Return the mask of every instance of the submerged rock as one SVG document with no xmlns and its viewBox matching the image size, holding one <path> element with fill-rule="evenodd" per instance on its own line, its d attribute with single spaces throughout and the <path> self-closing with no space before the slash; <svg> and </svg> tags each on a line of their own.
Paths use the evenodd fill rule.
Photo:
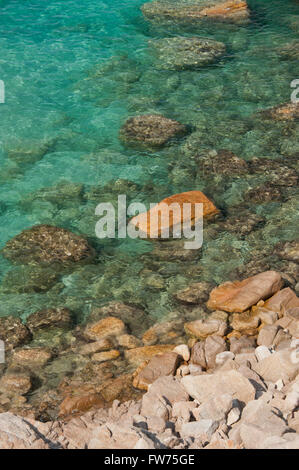
<svg viewBox="0 0 299 470">
<path fill-rule="evenodd" d="M 212 63 L 224 54 L 226 49 L 224 44 L 210 39 L 193 37 L 174 37 L 149 41 L 149 44 L 153 49 L 158 58 L 157 68 L 161 69 L 176 70 L 183 70 L 196 69 L 206 65 Z"/>
<path fill-rule="evenodd" d="M 221 150 L 208 152 L 207 155 L 200 158 L 198 167 L 201 174 L 205 177 L 217 176 L 222 175 L 228 177 L 233 177 L 247 174 L 249 169 L 248 164 L 245 160 L 239 157 L 232 152 L 228 150 L 223 149 Z"/>
<path fill-rule="evenodd" d="M 120 139 L 126 144 L 149 148 L 162 147 L 171 139 L 181 137 L 187 134 L 187 127 L 174 120 L 170 119 L 158 114 L 148 114 L 129 118 L 120 130 Z"/>
<path fill-rule="evenodd" d="M 285 103 L 260 112 L 259 116 L 265 119 L 268 119 L 278 121 L 291 121 L 295 120 L 299 118 L 299 103 Z"/>
<path fill-rule="evenodd" d="M 17 263 L 51 263 L 56 262 L 60 263 L 77 262 L 90 259 L 94 256 L 94 251 L 89 245 L 87 241 L 82 237 L 62 228 L 48 225 L 38 225 L 26 230 L 7 242 L 3 250 L 3 255 L 10 260 Z"/>
<path fill-rule="evenodd" d="M 213 289 L 210 295 L 207 305 L 209 309 L 213 310 L 217 309 L 229 312 L 243 312 L 260 301 L 268 298 L 280 289 L 282 285 L 281 275 L 277 272 L 273 271 L 267 271 L 241 281 L 227 282 Z"/>
<path fill-rule="evenodd" d="M 93 309 L 88 321 L 96 321 L 102 319 L 106 317 L 114 317 L 119 319 L 123 321 L 129 328 L 133 334 L 138 336 L 144 332 L 148 328 L 150 324 L 150 318 L 148 314 L 143 310 L 134 306 L 129 305 L 119 302 L 111 302 L 106 305 L 102 307 Z"/>
<path fill-rule="evenodd" d="M 174 296 L 177 300 L 183 303 L 190 304 L 198 304 L 204 302 L 208 300 L 209 293 L 211 289 L 211 284 L 204 282 L 198 282 L 200 283 L 195 283 L 184 289 L 175 293 Z"/>
<path fill-rule="evenodd" d="M 89 340 L 97 341 L 106 338 L 110 336 L 117 336 L 125 334 L 125 325 L 122 320 L 114 317 L 107 317 L 94 324 L 88 324 L 85 329 L 84 336 Z"/>
<path fill-rule="evenodd" d="M 1 289 L 4 293 L 33 293 L 46 292 L 54 286 L 58 279 L 58 273 L 50 268 L 35 266 L 17 266 L 7 272 L 2 280 Z"/>
<path fill-rule="evenodd" d="M 5 348 L 8 350 L 24 344 L 29 341 L 30 341 L 31 337 L 30 332 L 27 327 L 23 324 L 21 320 L 12 316 L 9 316 L 0 318 L 0 339 L 5 342 Z"/>
<path fill-rule="evenodd" d="M 240 0 L 185 0 L 181 2 L 177 0 L 166 0 L 164 1 L 157 1 L 146 3 L 141 7 L 144 16 L 150 20 L 157 22 L 169 21 L 183 23 L 197 23 L 203 19 L 207 19 L 207 18 L 241 24 L 249 21 L 249 12 L 246 1 Z"/>
<path fill-rule="evenodd" d="M 158 354 L 169 352 L 173 351 L 173 344 L 161 344 L 159 345 L 145 346 L 137 348 L 132 349 L 125 351 L 125 356 L 128 361 L 132 364 L 138 366 L 145 361 L 149 360 Z"/>
<path fill-rule="evenodd" d="M 71 326 L 72 320 L 71 313 L 68 309 L 64 308 L 57 308 L 53 309 L 48 309 L 36 312 L 30 315 L 27 320 L 27 326 L 31 331 L 35 331 L 41 329 L 55 327 L 66 328 Z"/>
<path fill-rule="evenodd" d="M 196 204 L 203 204 L 203 216 L 207 219 L 211 218 L 217 214 L 219 214 L 219 210 L 215 206 L 201 191 L 190 191 L 171 196 L 166 198 L 149 210 L 148 212 L 140 214 L 132 218 L 130 223 L 139 229 L 139 231 L 149 238 L 157 238 L 161 236 L 164 238 L 169 238 L 170 230 L 174 231 L 181 227 L 185 223 L 190 221 L 191 225 L 198 221 L 196 211 Z M 182 210 L 184 204 L 190 204 L 191 208 L 190 214 L 183 211 Z M 167 211 L 167 206 L 170 206 L 173 204 L 181 210 Z M 150 223 L 156 220 L 157 223 Z M 159 218 L 159 213 L 162 216 Z"/>
<path fill-rule="evenodd" d="M 275 252 L 280 258 L 297 263 L 299 263 L 299 240 L 292 240 L 294 241 L 282 242 L 278 243 L 275 248 Z"/>
</svg>

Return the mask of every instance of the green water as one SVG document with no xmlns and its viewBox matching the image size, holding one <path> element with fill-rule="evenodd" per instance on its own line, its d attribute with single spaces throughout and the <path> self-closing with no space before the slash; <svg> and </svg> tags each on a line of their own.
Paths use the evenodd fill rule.
<svg viewBox="0 0 299 470">
<path fill-rule="evenodd" d="M 76 0 L 25 0 L 7 0 L 0 3 L 0 79 L 5 82 L 6 102 L 0 105 L 0 248 L 19 232 L 36 224 L 48 223 L 66 228 L 87 237 L 96 248 L 98 254 L 96 263 L 59 274 L 54 284 L 45 292 L 36 292 L 26 287 L 29 278 L 0 256 L 0 316 L 11 314 L 25 318 L 30 313 L 45 307 L 65 306 L 71 308 L 79 321 L 95 307 L 116 299 L 140 306 L 155 318 L 161 318 L 177 307 L 172 293 L 192 282 L 203 280 L 216 283 L 242 275 L 242 268 L 251 262 L 259 269 L 285 268 L 271 253 L 277 241 L 294 240 L 298 231 L 298 200 L 295 187 L 282 186 L 280 199 L 259 204 L 246 202 L 245 191 L 272 180 L 272 173 L 253 176 L 211 178 L 197 170 L 201 156 L 214 149 L 228 149 L 249 162 L 254 156 L 281 159 L 295 171 L 299 149 L 297 123 L 265 123 L 252 117 L 258 111 L 290 100 L 290 82 L 299 77 L 298 60 L 284 57 L 277 50 L 298 38 L 298 2 L 291 0 L 248 0 L 253 16 L 246 27 L 205 22 L 198 29 L 175 26 L 153 26 L 143 19 L 140 7 L 144 0 L 85 0 L 84 4 Z M 151 256 L 152 244 L 145 241 L 100 241 L 95 238 L 94 229 L 97 218 L 94 214 L 95 206 L 102 201 L 114 201 L 118 193 L 127 195 L 131 201 L 157 202 L 167 195 L 194 189 L 204 190 L 228 218 L 230 212 L 241 214 L 244 207 L 261 217 L 262 223 L 247 235 L 211 226 L 206 228 L 203 250 L 186 261 L 170 258 L 165 260 Z M 148 40 L 177 35 L 197 35 L 224 41 L 228 53 L 217 63 L 195 71 L 160 71 L 155 66 L 155 60 L 148 48 Z M 150 112 L 161 113 L 190 126 L 192 132 L 186 139 L 155 152 L 126 149 L 118 139 L 119 129 L 128 116 Z M 62 190 L 54 188 L 60 182 L 77 184 L 71 197 L 67 198 Z M 119 178 L 135 184 L 124 183 L 114 186 Z M 37 197 L 36 191 L 49 188 Z"/>
</svg>

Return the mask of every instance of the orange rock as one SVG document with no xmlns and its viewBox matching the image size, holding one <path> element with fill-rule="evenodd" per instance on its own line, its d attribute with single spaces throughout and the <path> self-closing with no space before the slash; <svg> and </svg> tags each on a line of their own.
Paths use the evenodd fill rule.
<svg viewBox="0 0 299 470">
<path fill-rule="evenodd" d="M 149 238 L 157 238 L 162 235 L 167 237 L 168 233 L 167 232 L 182 226 L 184 222 L 188 222 L 189 214 L 183 212 L 183 204 L 191 204 L 191 226 L 197 221 L 195 209 L 195 204 L 203 204 L 203 216 L 208 219 L 220 212 L 211 201 L 200 191 L 189 191 L 167 197 L 148 211 L 132 218 L 130 223 L 136 227 Z M 176 204 L 177 210 L 172 210 L 168 208 L 173 204 Z"/>
<path fill-rule="evenodd" d="M 227 18 L 231 19 L 233 16 L 236 20 L 238 16 L 243 19 L 245 18 L 249 18 L 249 12 L 248 7 L 246 1 L 238 0 L 228 0 L 228 1 L 214 5 L 215 6 L 205 8 L 200 12 L 202 16 L 206 16 L 214 18 Z"/>
<path fill-rule="evenodd" d="M 260 115 L 265 118 L 280 121 L 287 121 L 294 120 L 299 118 L 299 103 L 287 103 L 280 105 L 260 112 Z"/>
<path fill-rule="evenodd" d="M 256 304 L 262 299 L 266 299 L 277 292 L 282 287 L 282 280 L 280 274 L 274 271 L 267 271 L 241 281 L 227 282 L 213 289 L 210 295 L 207 305 L 209 309 L 213 310 L 217 309 L 232 313 L 235 312 L 239 313 L 247 310 L 252 306 Z"/>
<path fill-rule="evenodd" d="M 13 353 L 12 362 L 12 366 L 23 366 L 31 368 L 40 367 L 44 366 L 48 362 L 49 362 L 52 357 L 51 352 L 45 348 L 39 348 L 25 348 L 17 350 Z"/>
<path fill-rule="evenodd" d="M 163 353 L 170 351 L 172 351 L 174 347 L 175 346 L 170 344 L 168 345 L 163 344 L 165 345 L 158 345 L 146 346 L 125 351 L 125 356 L 128 361 L 133 364 L 137 366 L 138 366 L 142 363 L 150 359 L 154 356 L 158 354 Z"/>
<path fill-rule="evenodd" d="M 293 291 L 289 288 L 285 288 L 278 292 L 273 296 L 266 301 L 262 307 L 264 309 L 270 310 L 276 312 L 281 317 L 286 311 L 290 309 L 299 307 L 299 299 Z"/>
<path fill-rule="evenodd" d="M 100 408 L 104 407 L 105 403 L 103 399 L 100 394 L 94 393 L 89 394 L 81 396 L 67 396 L 63 401 L 60 406 L 59 416 L 67 416 L 86 412 L 92 408 L 97 407 L 95 408 Z"/>
<path fill-rule="evenodd" d="M 100 362 L 104 362 L 116 359 L 120 356 L 120 352 L 117 350 L 109 350 L 111 351 L 106 351 L 100 352 L 93 354 L 92 359 L 92 361 L 102 363 Z"/>
<path fill-rule="evenodd" d="M 93 324 L 88 324 L 85 329 L 84 334 L 87 339 L 97 341 L 101 339 L 105 338 L 109 336 L 115 336 L 120 335 L 125 333 L 125 326 L 122 320 L 115 317 L 107 317 Z"/>
</svg>

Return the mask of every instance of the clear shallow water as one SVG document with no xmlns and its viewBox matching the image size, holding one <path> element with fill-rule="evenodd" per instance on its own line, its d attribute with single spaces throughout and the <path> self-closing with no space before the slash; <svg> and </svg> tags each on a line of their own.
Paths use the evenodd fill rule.
<svg viewBox="0 0 299 470">
<path fill-rule="evenodd" d="M 299 7 L 294 0 L 253 0 L 248 2 L 253 14 L 251 23 L 243 27 L 208 23 L 202 25 L 200 29 L 164 26 L 155 27 L 145 22 L 139 9 L 144 0 L 108 1 L 85 0 L 83 8 L 80 1 L 19 1 L 1 1 L 0 30 L 0 77 L 6 84 L 6 103 L 1 105 L 0 148 L 0 249 L 11 238 L 22 230 L 38 223 L 49 223 L 67 228 L 89 237 L 98 249 L 98 264 L 79 268 L 60 276 L 56 284 L 45 293 L 23 292 L 15 284 L 15 270 L 9 262 L 0 257 L 0 316 L 10 314 L 26 316 L 39 308 L 62 305 L 72 308 L 80 319 L 88 314 L 92 307 L 116 299 L 142 306 L 155 317 L 162 317 L 176 307 L 172 297 L 173 292 L 193 281 L 206 280 L 219 283 L 236 274 L 236 269 L 256 258 L 266 248 L 268 256 L 277 241 L 295 239 L 297 230 L 295 192 L 286 193 L 282 201 L 251 205 L 251 210 L 264 218 L 264 226 L 245 237 L 223 230 L 214 235 L 207 233 L 203 252 L 189 262 L 162 260 L 155 266 L 149 253 L 153 245 L 142 241 L 100 242 L 94 239 L 95 206 L 104 199 L 113 200 L 118 192 L 104 185 L 120 178 L 139 184 L 137 190 L 130 190 L 133 200 L 155 202 L 173 193 L 196 189 L 204 190 L 226 214 L 232 206 L 244 202 L 243 192 L 265 181 L 265 175 L 213 181 L 198 172 L 198 159 L 193 158 L 200 152 L 224 148 L 249 161 L 254 157 L 284 158 L 293 162 L 299 150 L 295 124 L 261 124 L 251 119 L 254 112 L 290 100 L 290 82 L 298 76 L 298 61 L 284 58 L 277 52 L 278 48 L 298 38 L 298 23 L 294 26 Z M 157 70 L 147 44 L 148 40 L 173 35 L 198 35 L 222 41 L 227 45 L 227 54 L 217 63 L 198 71 L 170 72 Z M 186 140 L 154 153 L 125 149 L 118 140 L 119 128 L 128 116 L 147 112 L 160 112 L 192 127 L 193 132 Z M 58 189 L 55 196 L 34 198 L 32 194 L 41 189 L 54 186 L 61 182 L 83 184 L 79 195 L 67 201 Z M 28 282 L 20 276 L 19 283 Z M 157 283 L 151 281 L 153 274 Z"/>
</svg>

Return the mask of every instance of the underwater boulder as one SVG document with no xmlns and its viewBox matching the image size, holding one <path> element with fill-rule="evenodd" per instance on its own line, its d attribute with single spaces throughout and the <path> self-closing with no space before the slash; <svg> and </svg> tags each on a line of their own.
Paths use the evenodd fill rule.
<svg viewBox="0 0 299 470">
<path fill-rule="evenodd" d="M 87 241 L 82 237 L 62 228 L 48 225 L 38 225 L 23 231 L 12 239 L 7 242 L 2 252 L 5 258 L 18 263 L 49 263 L 56 262 L 60 263 L 77 262 L 93 258 L 94 254 L 94 250 L 89 245 Z"/>
<path fill-rule="evenodd" d="M 266 119 L 278 121 L 292 121 L 298 119 L 299 119 L 299 103 L 286 103 L 261 111 L 259 114 L 260 117 Z"/>
<path fill-rule="evenodd" d="M 147 115 L 142 115 L 130 118 L 124 124 L 120 131 L 120 138 L 122 142 L 128 145 L 131 145 L 149 148 L 163 147 L 170 139 L 184 136 L 187 132 L 187 127 L 184 125 L 174 120 L 170 119 L 158 114 L 149 114 Z"/>
<path fill-rule="evenodd" d="M 54 308 L 52 309 L 47 309 L 35 312 L 30 315 L 27 320 L 27 326 L 32 332 L 38 330 L 46 328 L 56 327 L 63 328 L 67 328 L 71 326 L 72 320 L 71 313 L 69 309 L 65 308 Z"/>
<path fill-rule="evenodd" d="M 9 350 L 22 345 L 30 341 L 31 337 L 30 333 L 27 327 L 23 324 L 21 320 L 12 316 L 6 316 L 0 318 L 0 339 L 5 342 L 5 346 L 6 350 Z"/>
<path fill-rule="evenodd" d="M 149 41 L 149 44 L 152 48 L 154 53 L 158 58 L 157 68 L 161 69 L 176 70 L 182 70 L 197 69 L 213 62 L 224 54 L 226 49 L 223 43 L 211 39 L 192 37 L 174 37 Z"/>
<path fill-rule="evenodd" d="M 156 22 L 163 22 L 167 21 L 183 23 L 196 23 L 207 18 L 233 23 L 241 24 L 249 22 L 250 13 L 246 1 L 240 0 L 184 0 L 183 2 L 176 0 L 168 0 L 164 1 L 157 1 L 145 3 L 141 8 L 142 11 L 145 17 L 150 20 Z"/>
</svg>

